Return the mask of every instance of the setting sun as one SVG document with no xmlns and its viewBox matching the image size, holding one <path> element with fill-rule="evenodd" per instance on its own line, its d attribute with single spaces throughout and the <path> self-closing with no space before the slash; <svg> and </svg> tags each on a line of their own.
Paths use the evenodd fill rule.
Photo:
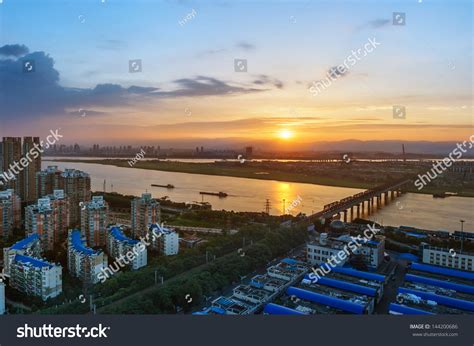
<svg viewBox="0 0 474 346">
<path fill-rule="evenodd" d="M 285 129 L 281 130 L 278 134 L 278 137 L 282 139 L 288 139 L 292 137 L 293 137 L 293 132 L 287 129 Z"/>
</svg>

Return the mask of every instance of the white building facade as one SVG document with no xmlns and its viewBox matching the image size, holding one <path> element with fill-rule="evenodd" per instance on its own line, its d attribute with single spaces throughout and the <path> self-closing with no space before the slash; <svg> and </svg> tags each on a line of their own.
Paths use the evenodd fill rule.
<svg viewBox="0 0 474 346">
<path fill-rule="evenodd" d="M 124 258 L 132 258 L 129 265 L 132 270 L 136 270 L 143 267 L 147 265 L 147 249 L 143 243 L 140 247 L 141 242 L 137 240 L 131 239 L 125 236 L 122 231 L 118 226 L 113 226 L 109 228 L 108 235 L 107 249 L 109 256 L 117 259 L 121 257 Z"/>
<path fill-rule="evenodd" d="M 149 228 L 149 238 L 151 241 L 151 245 L 153 249 L 158 249 L 159 253 L 166 256 L 175 255 L 179 253 L 179 234 L 175 230 L 162 226 L 158 224 L 152 224 Z"/>
<path fill-rule="evenodd" d="M 62 267 L 57 264 L 50 263 L 42 259 L 21 255 L 16 255 L 10 265 L 10 277 L 9 282 L 12 287 L 26 294 L 40 297 L 44 300 L 56 297 L 62 292 Z"/>
<path fill-rule="evenodd" d="M 474 271 L 474 253 L 470 253 L 457 251 L 453 249 L 448 249 L 430 246 L 424 246 L 422 250 L 422 259 L 424 263 L 468 271 Z"/>
</svg>

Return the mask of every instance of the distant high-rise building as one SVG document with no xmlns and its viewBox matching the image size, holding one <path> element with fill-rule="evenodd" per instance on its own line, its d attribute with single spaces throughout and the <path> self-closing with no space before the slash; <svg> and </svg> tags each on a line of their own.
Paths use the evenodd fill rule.
<svg viewBox="0 0 474 346">
<path fill-rule="evenodd" d="M 44 170 L 36 173 L 36 181 L 37 193 L 38 199 L 53 193 L 54 190 L 64 190 L 64 183 L 65 179 L 62 176 L 63 171 L 59 170 L 57 166 L 49 166 Z"/>
<path fill-rule="evenodd" d="M 89 174 L 78 170 L 72 169 L 67 169 L 61 175 L 64 179 L 64 190 L 66 194 L 69 198 L 70 204 L 70 221 L 71 225 L 79 225 L 81 218 L 81 209 L 83 204 L 80 204 L 80 202 L 86 202 L 90 201 L 91 197 L 91 183 Z"/>
<path fill-rule="evenodd" d="M 94 284 L 100 281 L 99 280 L 98 276 L 101 271 L 107 267 L 107 256 L 102 251 L 89 248 L 81 236 L 81 230 L 70 230 L 68 237 L 68 269 L 71 275 L 78 278 L 86 284 Z"/>
<path fill-rule="evenodd" d="M 245 147 L 246 157 L 246 158 L 250 158 L 252 156 L 253 152 L 253 147 L 251 146 L 247 146 L 249 147 Z"/>
<path fill-rule="evenodd" d="M 107 236 L 108 216 L 109 208 L 107 203 L 103 198 L 103 196 L 93 196 L 92 201 L 84 203 L 81 209 L 81 228 L 82 234 L 86 239 L 90 247 L 105 246 L 107 242 Z"/>
<path fill-rule="evenodd" d="M 36 178 L 36 174 L 41 171 L 41 153 L 35 148 L 39 148 L 40 144 L 40 137 L 24 137 L 23 142 L 23 156 L 32 160 L 26 167 L 22 172 L 23 178 L 22 185 L 22 193 L 21 197 L 23 201 L 27 202 L 31 202 L 37 200 Z M 37 153 L 35 158 L 34 155 L 29 155 L 30 150 L 35 150 Z"/>
<path fill-rule="evenodd" d="M 13 229 L 21 227 L 21 198 L 17 195 L 13 189 L 9 189 L 5 191 L 0 191 L 0 239 L 6 240 L 12 233 Z"/>
<path fill-rule="evenodd" d="M 8 172 L 10 181 L 9 187 L 10 185 L 20 197 L 22 194 L 22 174 L 15 174 L 15 168 L 12 170 L 10 169 L 14 164 L 19 162 L 21 158 L 21 137 L 3 137 L 3 143 L 2 147 L 3 155 L 3 172 Z"/>
<path fill-rule="evenodd" d="M 148 231 L 148 227 L 152 224 L 156 223 L 160 223 L 161 215 L 159 202 L 157 200 L 153 199 L 150 193 L 143 193 L 141 198 L 136 198 L 132 200 L 131 207 L 131 223 L 133 236 L 136 238 L 142 237 L 146 235 Z"/>
<path fill-rule="evenodd" d="M 125 258 L 127 255 L 127 253 L 134 253 L 133 258 L 130 262 L 129 266 L 132 270 L 136 270 L 147 265 L 147 250 L 144 244 L 140 245 L 140 241 L 128 238 L 123 233 L 121 229 L 117 226 L 113 226 L 109 228 L 108 235 L 107 250 L 109 255 L 116 259 L 121 258 L 119 257 Z"/>
</svg>

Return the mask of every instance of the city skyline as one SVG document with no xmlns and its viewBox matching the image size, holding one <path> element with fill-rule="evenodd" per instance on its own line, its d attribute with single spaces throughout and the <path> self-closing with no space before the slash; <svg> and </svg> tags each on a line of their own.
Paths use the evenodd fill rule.
<svg viewBox="0 0 474 346">
<path fill-rule="evenodd" d="M 469 137 L 472 125 L 471 48 L 469 37 L 472 32 L 469 1 L 456 1 L 448 4 L 402 1 L 392 4 L 355 4 L 349 1 L 339 2 L 351 10 L 340 12 L 337 4 L 300 2 L 275 4 L 269 8 L 263 3 L 232 4 L 224 2 L 214 5 L 197 1 L 142 3 L 138 7 L 127 3 L 93 2 L 57 7 L 50 1 L 33 11 L 28 8 L 28 1 L 7 2 L 0 7 L 7 42 L 0 49 L 0 77 L 9 88 L 2 91 L 5 106 L 0 117 L 0 136 L 48 132 L 51 127 L 61 128 L 68 143 L 169 142 L 176 147 L 217 140 L 222 146 L 263 143 L 267 149 L 318 147 L 311 144 L 319 141 L 362 140 L 398 140 L 455 141 Z M 333 71 L 369 40 L 375 40 L 381 44 L 342 73 Z M 309 90 L 311 85 L 327 77 L 328 73 L 336 76 L 329 86 L 315 96 Z M 393 12 L 406 13 L 406 25 L 393 25 Z M 235 72 L 234 59 L 247 59 L 247 72 Z M 393 119 L 394 106 L 404 106 L 407 114 L 401 119 Z M 141 60 L 141 72 L 129 73 L 130 60 Z M 21 70 L 26 59 L 34 61 L 34 72 L 28 73 Z M 244 18 L 247 25 L 234 26 Z M 53 30 L 58 24 L 63 29 L 59 32 Z M 34 26 L 35 32 L 25 29 Z"/>
</svg>

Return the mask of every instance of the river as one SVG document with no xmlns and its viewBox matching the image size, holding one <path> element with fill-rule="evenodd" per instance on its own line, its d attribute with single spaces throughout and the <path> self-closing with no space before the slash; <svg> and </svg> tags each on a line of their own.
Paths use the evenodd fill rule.
<svg viewBox="0 0 474 346">
<path fill-rule="evenodd" d="M 92 191 L 103 191 L 103 184 L 106 179 L 106 191 L 137 196 L 146 191 L 151 192 L 154 198 L 167 196 L 174 202 L 209 202 L 215 210 L 254 211 L 265 211 L 266 199 L 270 200 L 270 214 L 281 214 L 285 208 L 288 213 L 295 215 L 301 212 L 309 214 L 323 209 L 324 205 L 364 190 L 357 189 L 288 182 L 182 173 L 148 170 L 87 163 L 56 162 L 43 160 L 43 169 L 50 165 L 57 165 L 60 169 L 71 168 L 82 170 L 90 174 Z M 387 205 L 368 217 L 385 225 L 399 226 L 403 225 L 435 230 L 447 230 L 452 231 L 460 229 L 460 219 L 465 220 L 464 231 L 474 232 L 474 198 L 452 197 L 441 199 L 434 198 L 430 195 L 407 193 Z M 216 196 L 200 195 L 199 191 L 226 192 L 229 196 L 224 199 Z M 173 184 L 175 189 L 152 187 L 151 184 Z"/>
</svg>

